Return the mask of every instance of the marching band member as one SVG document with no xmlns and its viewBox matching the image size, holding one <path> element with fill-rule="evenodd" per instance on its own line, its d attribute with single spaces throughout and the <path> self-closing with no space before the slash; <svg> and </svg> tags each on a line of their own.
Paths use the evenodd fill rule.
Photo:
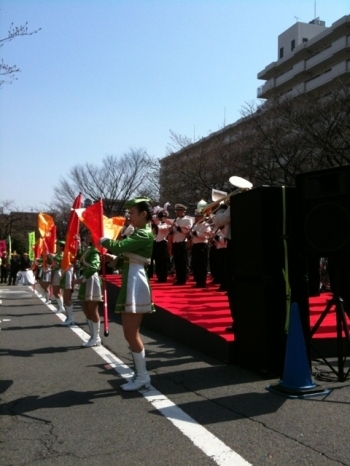
<svg viewBox="0 0 350 466">
<path fill-rule="evenodd" d="M 231 221 L 230 206 L 222 204 L 219 209 L 213 218 L 214 225 L 218 228 L 225 227 L 225 236 L 227 248 L 226 250 L 227 254 L 226 267 L 225 274 L 227 278 L 227 291 L 230 310 L 233 321 L 233 325 L 225 329 L 230 332 L 234 332 L 234 317 L 233 298 L 232 294 L 233 266 L 231 258 L 232 256 L 231 229 Z"/>
<path fill-rule="evenodd" d="M 129 210 L 131 222 L 135 229 L 129 237 L 123 240 L 111 240 L 103 237 L 98 242 L 114 254 L 123 254 L 123 261 L 122 284 L 118 297 L 115 312 L 121 312 L 124 335 L 130 347 L 135 366 L 135 372 L 131 381 L 121 386 L 124 391 L 135 391 L 143 387 L 150 388 L 150 377 L 146 369 L 145 350 L 140 334 L 140 328 L 144 314 L 154 312 L 154 306 L 151 299 L 151 291 L 145 267 L 150 263 L 154 239 L 150 223 L 151 223 L 153 211 L 148 198 L 137 198 L 127 202 L 126 206 Z"/>
<path fill-rule="evenodd" d="M 76 278 L 75 273 L 75 256 L 69 253 L 70 257 L 70 264 L 67 270 L 62 273 L 62 277 L 60 281 L 60 286 L 63 291 L 63 300 L 65 309 L 67 316 L 66 320 L 61 325 L 67 326 L 72 325 L 75 323 L 73 315 L 73 308 L 72 295 L 74 290 L 74 286 L 73 281 Z M 78 241 L 78 239 L 75 240 Z"/>
<path fill-rule="evenodd" d="M 101 265 L 100 253 L 93 243 L 92 235 L 89 231 L 85 237 L 85 243 L 87 247 L 83 253 L 79 260 L 81 267 L 81 274 L 79 278 L 73 280 L 72 284 L 79 284 L 78 299 L 82 301 L 83 312 L 84 312 L 90 331 L 90 339 L 81 345 L 85 347 L 101 346 L 100 329 L 100 319 L 98 307 L 99 303 L 103 301 L 102 289 L 99 274 L 98 275 Z"/>
<path fill-rule="evenodd" d="M 131 214 L 127 213 L 125 215 L 125 222 L 121 232 L 121 236 L 123 240 L 124 239 L 128 237 L 133 233 L 134 229 L 133 225 L 131 225 L 130 215 Z"/>
<path fill-rule="evenodd" d="M 192 263 L 193 276 L 196 283 L 194 286 L 197 288 L 206 288 L 206 281 L 208 266 L 208 241 L 211 229 L 207 222 L 203 221 L 204 217 L 202 213 L 198 211 L 195 211 L 195 223 L 191 229 L 192 245 L 191 253 L 192 257 Z"/>
<path fill-rule="evenodd" d="M 47 304 L 51 304 L 50 294 L 49 287 L 51 283 L 51 273 L 52 275 L 51 266 L 51 262 L 52 262 L 50 257 L 46 257 L 46 260 L 45 258 L 38 260 L 39 266 L 42 270 L 39 269 L 38 277 L 39 279 L 39 283 L 44 292 L 45 298 L 46 298 L 45 303 Z"/>
<path fill-rule="evenodd" d="M 168 270 L 170 261 L 169 247 L 167 238 L 171 228 L 172 222 L 167 218 L 169 213 L 165 210 L 162 210 L 157 213 L 156 218 L 154 218 L 154 222 L 157 226 L 158 230 L 157 234 L 155 238 L 154 247 L 154 252 L 155 266 L 157 278 L 158 283 L 167 283 Z"/>
<path fill-rule="evenodd" d="M 155 258 L 154 253 L 155 249 L 154 244 L 155 246 L 155 239 L 158 233 L 158 227 L 154 221 L 152 221 L 151 224 L 151 228 L 153 235 L 154 240 L 153 242 L 152 253 L 150 263 L 147 268 L 147 274 L 149 279 L 152 278 L 153 278 L 154 272 L 154 266 Z"/>
<path fill-rule="evenodd" d="M 187 280 L 188 257 L 187 236 L 192 226 L 193 221 L 186 213 L 187 207 L 181 204 L 175 204 L 175 208 L 176 218 L 173 224 L 171 232 L 173 236 L 173 256 L 175 267 L 176 279 L 173 285 L 185 285 Z"/>
<path fill-rule="evenodd" d="M 227 279 L 225 271 L 226 271 L 227 251 L 227 245 L 225 237 L 225 226 L 221 226 L 215 233 L 213 240 L 216 251 L 214 259 L 216 263 L 215 265 L 217 272 L 216 276 L 216 280 L 220 285 L 217 291 L 227 291 Z"/>
<path fill-rule="evenodd" d="M 66 242 L 58 240 L 56 243 L 58 251 L 56 254 L 52 254 L 48 255 L 52 258 L 52 262 L 51 281 L 52 285 L 53 293 L 57 300 L 58 306 L 58 312 L 64 312 L 64 308 L 63 299 L 60 288 L 60 282 L 62 275 L 61 266 L 61 262 L 63 258 L 64 247 Z"/>
</svg>

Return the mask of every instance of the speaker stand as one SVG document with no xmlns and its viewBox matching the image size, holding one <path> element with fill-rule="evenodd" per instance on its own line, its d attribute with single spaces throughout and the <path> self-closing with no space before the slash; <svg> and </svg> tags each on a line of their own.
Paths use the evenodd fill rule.
<svg viewBox="0 0 350 466">
<path fill-rule="evenodd" d="M 350 347 L 350 341 L 349 330 L 346 319 L 343 300 L 340 296 L 335 296 L 333 293 L 333 298 L 329 300 L 326 307 L 310 332 L 311 342 L 312 347 L 338 378 L 338 381 L 343 382 L 349 377 L 350 369 L 345 373 L 344 369 L 347 356 L 347 351 Z M 337 348 L 338 370 L 333 367 L 312 344 L 312 338 L 327 315 L 330 313 L 333 306 L 335 306 L 336 317 L 337 341 Z M 343 331 L 345 336 L 345 347 L 344 349 L 343 335 Z"/>
</svg>

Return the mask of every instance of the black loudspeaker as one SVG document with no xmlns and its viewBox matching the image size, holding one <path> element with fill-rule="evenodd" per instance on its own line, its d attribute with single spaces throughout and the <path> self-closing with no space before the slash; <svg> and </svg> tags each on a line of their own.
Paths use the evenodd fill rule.
<svg viewBox="0 0 350 466">
<path fill-rule="evenodd" d="M 233 281 L 231 283 L 231 289 L 234 312 L 235 342 L 234 351 L 234 361 L 241 366 L 270 375 L 282 376 L 285 356 L 286 333 L 285 329 L 287 304 L 286 299 L 287 291 L 285 278 L 289 278 L 292 302 L 298 302 L 306 346 L 309 355 L 309 323 L 308 294 L 306 272 L 306 260 L 297 250 L 295 238 L 299 227 L 296 223 L 296 188 L 260 187 L 230 197 L 231 221 Z"/>
<path fill-rule="evenodd" d="M 298 198 L 299 222 L 301 226 L 300 233 L 300 243 L 304 254 L 311 257 L 342 257 L 350 255 L 350 165 L 346 166 L 316 171 L 303 173 L 296 176 L 296 186 Z"/>
</svg>

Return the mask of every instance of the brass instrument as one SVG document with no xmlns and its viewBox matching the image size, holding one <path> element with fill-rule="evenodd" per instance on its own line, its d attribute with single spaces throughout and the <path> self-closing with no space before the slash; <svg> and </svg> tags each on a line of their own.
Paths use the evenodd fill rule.
<svg viewBox="0 0 350 466">
<path fill-rule="evenodd" d="M 213 189 L 212 192 L 212 198 L 214 202 L 208 204 L 200 210 L 202 215 L 207 215 L 215 213 L 220 207 L 220 205 L 228 201 L 232 196 L 251 189 L 253 185 L 249 181 L 237 176 L 232 176 L 229 180 L 230 183 L 238 189 L 229 194 L 225 193 L 225 192 Z M 222 195 L 222 197 L 219 196 Z"/>
</svg>

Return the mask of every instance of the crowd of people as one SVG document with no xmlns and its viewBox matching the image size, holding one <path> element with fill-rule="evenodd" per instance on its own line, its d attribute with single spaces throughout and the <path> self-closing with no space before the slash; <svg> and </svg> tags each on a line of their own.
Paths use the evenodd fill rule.
<svg viewBox="0 0 350 466">
<path fill-rule="evenodd" d="M 2 255 L 0 258 L 0 272 L 1 270 L 0 278 L 0 282 L 9 285 L 15 285 L 18 280 L 18 276 L 19 272 L 24 272 L 31 268 L 31 262 L 28 253 L 19 254 L 15 251 L 11 253 L 9 258 L 7 251 L 3 251 Z"/>
<path fill-rule="evenodd" d="M 207 284 L 207 278 L 210 273 L 212 282 L 220 285 L 220 291 L 227 291 L 226 276 L 224 272 L 226 257 L 225 250 L 227 246 L 227 240 L 226 235 L 227 227 L 224 223 L 220 225 L 216 225 L 211 218 L 210 222 L 204 215 L 202 211 L 196 210 L 193 218 L 187 215 L 187 207 L 182 204 L 175 204 L 175 219 L 169 219 L 167 210 L 160 210 L 152 219 L 152 226 L 154 237 L 153 253 L 148 271 L 149 279 L 155 274 L 157 278 L 157 283 L 167 283 L 170 275 L 175 275 L 174 286 L 181 286 L 187 283 L 188 278 L 192 273 L 196 288 L 205 288 Z M 219 210 L 228 208 L 224 205 Z"/>
</svg>

